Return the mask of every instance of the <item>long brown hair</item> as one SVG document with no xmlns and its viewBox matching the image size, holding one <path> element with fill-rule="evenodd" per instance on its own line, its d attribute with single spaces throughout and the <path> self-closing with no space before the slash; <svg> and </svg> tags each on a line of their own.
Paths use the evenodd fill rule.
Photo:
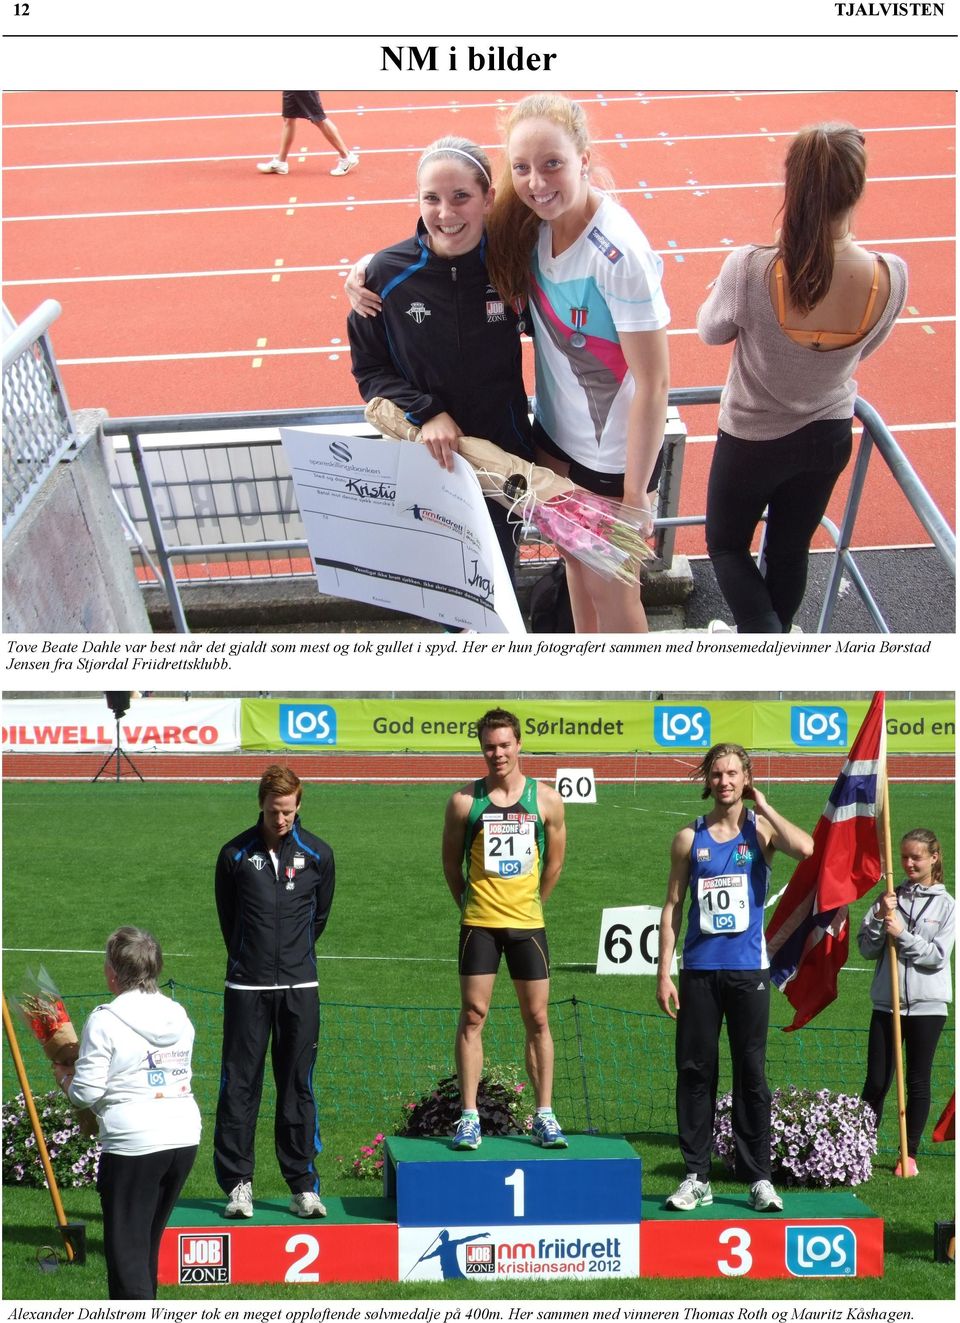
<svg viewBox="0 0 960 1323">
<path fill-rule="evenodd" d="M 561 128 L 572 140 L 578 154 L 590 152 L 591 144 L 585 112 L 580 104 L 556 93 L 540 92 L 523 98 L 507 112 L 501 123 L 504 152 L 497 180 L 495 200 L 487 223 L 488 246 L 487 263 L 491 282 L 504 299 L 514 301 L 524 298 L 528 292 L 530 258 L 535 245 L 540 224 L 539 218 L 518 196 L 514 187 L 508 141 L 516 126 L 527 119 L 546 119 Z"/>
<path fill-rule="evenodd" d="M 696 768 L 691 774 L 691 779 L 701 781 L 703 785 L 701 798 L 706 799 L 710 797 L 709 781 L 714 763 L 721 758 L 734 756 L 739 759 L 748 782 L 752 783 L 752 761 L 746 749 L 739 744 L 724 742 L 713 745 L 705 754 Z"/>
<path fill-rule="evenodd" d="M 931 868 L 931 877 L 934 884 L 942 884 L 944 879 L 942 850 L 939 840 L 930 829 L 918 828 L 910 831 L 901 838 L 901 848 L 907 841 L 913 841 L 925 845 L 931 855 L 936 855 Z"/>
<path fill-rule="evenodd" d="M 857 203 L 863 192 L 866 180 L 866 157 L 864 136 L 856 127 L 845 123 L 826 123 L 803 129 L 791 142 L 785 162 L 785 193 L 781 213 L 783 219 L 777 248 L 786 272 L 791 304 L 801 313 L 806 314 L 824 298 L 832 282 L 834 259 L 833 223 Z"/>
</svg>

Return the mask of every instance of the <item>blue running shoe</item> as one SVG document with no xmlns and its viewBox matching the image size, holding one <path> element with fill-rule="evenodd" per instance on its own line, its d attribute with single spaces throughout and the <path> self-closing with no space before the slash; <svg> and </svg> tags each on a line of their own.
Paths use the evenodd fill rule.
<svg viewBox="0 0 960 1323">
<path fill-rule="evenodd" d="M 453 1141 L 453 1148 L 460 1150 L 474 1150 L 478 1149 L 482 1141 L 479 1118 L 471 1116 L 461 1116 Z"/>
<path fill-rule="evenodd" d="M 568 1142 L 553 1114 L 545 1115 L 538 1112 L 534 1118 L 531 1133 L 531 1138 L 534 1143 L 546 1148 L 568 1148 Z"/>
</svg>

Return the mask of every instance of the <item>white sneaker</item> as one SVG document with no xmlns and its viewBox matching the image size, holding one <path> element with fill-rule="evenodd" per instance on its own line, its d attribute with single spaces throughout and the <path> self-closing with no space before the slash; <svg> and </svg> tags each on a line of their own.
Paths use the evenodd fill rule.
<svg viewBox="0 0 960 1323">
<path fill-rule="evenodd" d="M 749 1199 L 750 1207 L 757 1211 L 783 1211 L 783 1202 L 770 1181 L 762 1180 L 757 1182 L 751 1187 Z"/>
<path fill-rule="evenodd" d="M 282 175 L 288 174 L 288 163 L 275 157 L 268 162 L 257 164 L 257 170 L 262 173 L 268 174 L 272 173 Z"/>
<path fill-rule="evenodd" d="M 333 176 L 342 176 L 347 174 L 359 164 L 359 155 L 351 151 L 347 156 L 340 159 L 338 163 L 329 173 Z"/>
<path fill-rule="evenodd" d="M 713 1202 L 712 1190 L 709 1182 L 701 1182 L 695 1174 L 688 1174 L 678 1188 L 666 1201 L 666 1208 L 677 1211 L 691 1211 L 700 1206 L 710 1206 Z"/>
<path fill-rule="evenodd" d="M 254 1213 L 252 1187 L 251 1182 L 240 1181 L 232 1190 L 228 1201 L 224 1209 L 224 1216 L 230 1218 L 252 1218 Z"/>
<path fill-rule="evenodd" d="M 289 1211 L 301 1217 L 307 1218 L 312 1217 L 323 1217 L 327 1216 L 327 1211 L 317 1194 L 309 1191 L 294 1193 L 290 1198 Z"/>
</svg>

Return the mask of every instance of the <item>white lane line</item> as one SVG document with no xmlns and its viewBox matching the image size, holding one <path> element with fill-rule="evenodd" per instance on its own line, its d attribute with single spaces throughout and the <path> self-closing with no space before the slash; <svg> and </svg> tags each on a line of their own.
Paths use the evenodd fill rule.
<svg viewBox="0 0 960 1323">
<path fill-rule="evenodd" d="M 253 357 L 276 357 L 344 354 L 344 344 L 280 348 L 259 348 L 253 349 L 113 356 L 82 358 L 57 358 L 59 366 L 79 366 L 157 362 L 210 360 Z M 905 326 L 936 322 L 954 322 L 957 318 L 950 316 L 916 319 L 899 319 L 897 324 Z M 695 328 L 668 330 L 668 336 L 681 336 L 696 335 Z"/>
<path fill-rule="evenodd" d="M 104 952 L 103 947 L 93 949 L 79 948 L 60 948 L 44 947 L 40 948 L 26 947 L 14 947 L 5 946 L 1 949 L 5 953 L 15 952 L 21 953 L 60 954 L 87 954 L 103 956 Z M 164 957 L 191 958 L 190 953 L 166 952 Z"/>
<path fill-rule="evenodd" d="M 181 216 L 199 214 L 286 211 L 291 210 L 289 202 L 203 207 L 152 209 L 82 213 L 62 213 L 13 216 L 4 218 L 7 223 L 144 217 L 149 216 Z M 703 193 L 765 189 L 782 189 L 782 181 L 757 181 L 744 183 L 732 183 L 620 188 L 616 189 L 618 196 L 688 193 L 699 191 Z M 293 210 L 378 206 L 413 203 L 415 198 L 411 195 L 398 198 L 372 199 L 347 198 L 320 202 L 297 203 Z M 931 174 L 925 175 L 874 177 L 867 182 L 872 187 L 882 184 L 955 181 L 956 174 Z"/>
<path fill-rule="evenodd" d="M 264 153 L 163 158 L 144 158 L 94 161 L 55 162 L 9 165 L 2 166 L 3 172 L 13 172 L 155 166 L 187 164 L 204 164 L 262 160 Z M 768 133 L 689 134 L 664 137 L 659 135 L 628 137 L 598 138 L 593 140 L 593 147 L 640 145 L 687 144 L 700 142 L 755 141 L 776 138 L 789 139 L 795 136 L 795 129 Z M 877 134 L 953 131 L 954 126 L 949 124 L 893 126 L 869 129 L 870 136 Z M 419 155 L 427 144 L 423 145 L 364 149 L 364 156 L 406 156 Z M 298 158 L 305 160 L 319 159 L 330 152 L 305 151 L 297 153 Z M 500 143 L 479 144 L 487 150 L 498 150 Z"/>
<path fill-rule="evenodd" d="M 145 281 L 256 276 L 275 273 L 276 267 L 258 268 L 211 269 L 187 271 L 109 274 L 63 277 L 39 277 L 2 281 L 5 287 L 26 287 L 44 285 L 66 285 Z M 903 237 L 859 240 L 867 248 L 895 249 L 906 245 L 927 244 L 956 244 L 956 236 L 924 236 L 913 238 Z M 345 274 L 349 269 L 348 263 L 284 266 L 284 274 L 312 274 L 330 272 Z M 726 246 L 711 246 L 691 248 L 671 248 L 656 251 L 664 257 L 724 254 L 730 251 Z"/>
<path fill-rule="evenodd" d="M 579 98 L 585 104 L 657 104 L 675 101 L 708 100 L 743 100 L 762 96 L 777 97 L 804 95 L 824 95 L 814 90 L 804 91 L 781 90 L 672 93 L 648 95 L 642 92 L 608 96 L 598 93 Z M 85 121 L 40 122 L 4 125 L 4 129 L 38 129 L 159 123 L 277 118 L 280 111 L 269 111 L 108 119 Z M 466 102 L 450 100 L 432 104 L 403 104 L 375 106 L 336 107 L 331 113 L 349 115 L 391 114 L 414 111 L 431 113 L 439 111 L 486 109 L 499 110 L 511 103 L 501 97 L 493 101 Z M 6 99 L 27 93 L 5 92 Z"/>
</svg>

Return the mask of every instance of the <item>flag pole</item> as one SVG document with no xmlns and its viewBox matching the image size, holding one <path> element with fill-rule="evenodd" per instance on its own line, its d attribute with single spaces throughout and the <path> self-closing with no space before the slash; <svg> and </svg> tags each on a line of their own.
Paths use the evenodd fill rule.
<svg viewBox="0 0 960 1323">
<path fill-rule="evenodd" d="M 900 1014 L 899 973 L 895 938 L 888 933 L 886 939 L 890 985 L 892 1020 L 892 1041 L 895 1065 L 900 1149 L 900 1170 L 903 1177 L 910 1176 L 908 1158 Z M 883 785 L 882 805 L 883 845 L 883 858 L 886 895 L 895 895 L 888 777 L 885 760 L 882 771 Z"/>
<path fill-rule="evenodd" d="M 38 1151 L 46 1177 L 58 1225 L 63 1232 L 69 1225 L 62 1203 L 59 1190 L 22 1058 L 5 995 L 2 998 L 2 1015 L 4 1028 L 36 1142 Z M 72 1262 L 75 1256 L 74 1248 L 67 1235 L 63 1236 L 67 1261 Z"/>
</svg>

